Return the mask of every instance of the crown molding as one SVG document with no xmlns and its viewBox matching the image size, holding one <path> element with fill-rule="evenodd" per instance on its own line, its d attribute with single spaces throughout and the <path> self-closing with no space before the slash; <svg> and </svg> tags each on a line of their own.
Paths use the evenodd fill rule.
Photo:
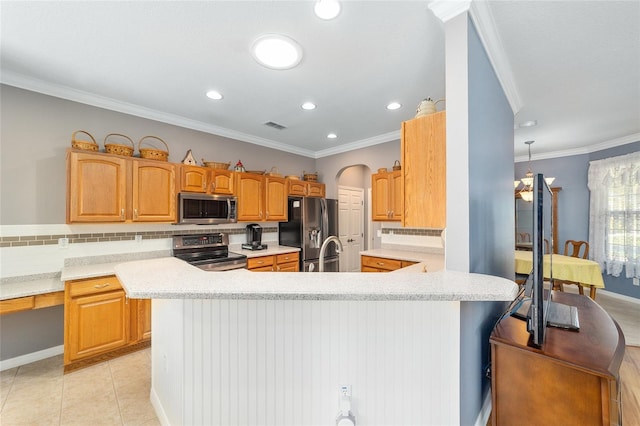
<svg viewBox="0 0 640 426">
<path fill-rule="evenodd" d="M 468 1 L 463 0 L 459 1 L 443 0 L 436 0 L 428 4 L 429 9 L 433 12 L 435 16 L 445 23 L 449 20 L 460 14 L 469 10 L 471 2 L 470 0 Z"/>
<path fill-rule="evenodd" d="M 75 89 L 67 86 L 54 84 L 3 70 L 0 74 L 0 82 L 7 85 L 59 98 L 139 117 L 215 135 L 250 143 L 261 146 L 307 157 L 315 158 L 315 151 L 299 148 L 264 138 L 251 135 L 173 114 L 163 112 L 133 104 Z"/>
<path fill-rule="evenodd" d="M 475 25 L 479 36 L 498 79 L 504 91 L 511 108 L 514 115 L 521 109 L 523 105 L 515 81 L 509 60 L 505 53 L 501 38 L 497 31 L 495 22 L 487 1 L 476 1 L 471 2 L 470 15 Z"/>
<path fill-rule="evenodd" d="M 339 146 L 318 151 L 314 154 L 316 159 L 351 151 L 383 143 L 394 141 L 400 139 L 400 130 L 398 130 L 358 141 Z"/>
<path fill-rule="evenodd" d="M 545 153 L 534 155 L 532 155 L 532 161 L 559 158 L 569 156 L 589 154 L 595 152 L 620 146 L 636 142 L 640 142 L 640 133 L 635 133 L 630 135 L 614 139 L 591 145 L 579 148 Z M 524 162 L 528 162 L 528 155 L 524 156 L 515 157 L 514 163 Z"/>
</svg>

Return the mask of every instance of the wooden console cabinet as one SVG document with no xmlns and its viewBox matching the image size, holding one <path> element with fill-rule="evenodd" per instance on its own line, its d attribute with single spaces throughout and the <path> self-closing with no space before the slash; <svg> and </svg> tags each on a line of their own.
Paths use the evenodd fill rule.
<svg viewBox="0 0 640 426">
<path fill-rule="evenodd" d="M 491 417 L 493 425 L 570 425 L 618 425 L 622 422 L 619 371 L 625 349 L 625 339 L 617 323 L 598 305 L 586 296 L 556 292 L 553 301 L 578 307 L 580 327 L 579 333 L 556 328 L 547 327 L 545 341 L 541 350 L 527 346 L 529 335 L 524 321 L 509 316 L 500 321 L 494 329 L 490 338 L 492 365 L 492 412 Z"/>
</svg>

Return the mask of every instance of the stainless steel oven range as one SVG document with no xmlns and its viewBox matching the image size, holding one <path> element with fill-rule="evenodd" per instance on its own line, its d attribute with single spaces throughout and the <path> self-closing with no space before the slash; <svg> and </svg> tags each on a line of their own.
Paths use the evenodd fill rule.
<svg viewBox="0 0 640 426">
<path fill-rule="evenodd" d="M 206 271 L 222 271 L 246 268 L 247 264 L 247 256 L 228 251 L 228 235 L 223 233 L 209 233 L 207 234 L 201 234 L 179 235 L 173 236 L 173 256 L 185 261 L 190 264 Z"/>
</svg>

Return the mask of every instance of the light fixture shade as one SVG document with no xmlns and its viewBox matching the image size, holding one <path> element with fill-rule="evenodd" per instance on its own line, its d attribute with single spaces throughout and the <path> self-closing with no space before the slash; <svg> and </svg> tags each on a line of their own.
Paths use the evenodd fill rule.
<svg viewBox="0 0 640 426">
<path fill-rule="evenodd" d="M 554 182 L 555 178 L 556 177 L 548 177 L 550 178 L 545 178 L 545 180 L 547 184 L 547 185 L 552 186 L 550 185 Z"/>
<path fill-rule="evenodd" d="M 522 183 L 527 187 L 529 187 L 533 185 L 533 177 L 525 177 L 521 179 Z"/>
<path fill-rule="evenodd" d="M 519 180 L 514 180 L 514 189 L 517 189 L 518 185 L 519 187 L 520 182 Z"/>
<path fill-rule="evenodd" d="M 525 201 L 527 202 L 531 202 L 533 199 L 533 191 L 521 191 L 520 194 L 521 198 Z"/>
</svg>

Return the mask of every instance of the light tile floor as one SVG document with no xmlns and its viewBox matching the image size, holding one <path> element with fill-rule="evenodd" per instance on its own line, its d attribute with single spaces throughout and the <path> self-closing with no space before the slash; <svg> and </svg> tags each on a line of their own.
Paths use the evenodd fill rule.
<svg viewBox="0 0 640 426">
<path fill-rule="evenodd" d="M 63 375 L 63 360 L 61 355 L 0 372 L 0 422 L 1 426 L 26 425 L 112 425 L 151 426 L 160 424 L 150 402 L 151 367 L 150 357 L 150 348 Z"/>
</svg>

